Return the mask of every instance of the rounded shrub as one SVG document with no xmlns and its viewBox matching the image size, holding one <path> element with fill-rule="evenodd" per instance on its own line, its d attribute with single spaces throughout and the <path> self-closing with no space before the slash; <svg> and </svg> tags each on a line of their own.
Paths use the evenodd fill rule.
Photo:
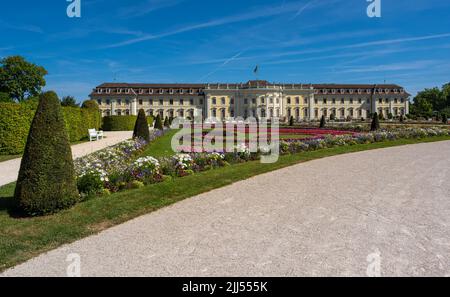
<svg viewBox="0 0 450 297">
<path fill-rule="evenodd" d="M 133 138 L 141 138 L 148 142 L 150 141 L 150 137 L 149 128 L 146 115 L 145 116 L 145 111 L 142 109 L 140 109 L 136 120 L 133 134 Z"/>
<path fill-rule="evenodd" d="M 90 195 L 96 194 L 102 192 L 103 188 L 103 182 L 100 175 L 98 174 L 91 174 L 89 173 L 82 176 L 77 179 L 77 187 L 80 193 L 84 194 L 89 196 Z"/>
<path fill-rule="evenodd" d="M 97 102 L 94 100 L 87 100 L 82 103 L 82 108 L 90 109 L 94 109 L 99 110 L 99 106 Z"/>
<path fill-rule="evenodd" d="M 76 182 L 71 150 L 61 107 L 57 95 L 53 92 L 46 92 L 41 95 L 38 106 L 31 125 L 21 164 L 18 178 L 15 190 L 14 199 L 16 206 L 24 213 L 28 215 L 42 215 L 56 212 L 62 209 L 67 208 L 75 204 L 79 198 Z"/>
</svg>

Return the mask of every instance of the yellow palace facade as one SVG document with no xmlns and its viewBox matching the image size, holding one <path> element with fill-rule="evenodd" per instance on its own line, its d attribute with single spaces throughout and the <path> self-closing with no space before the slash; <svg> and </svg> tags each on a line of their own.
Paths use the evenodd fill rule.
<svg viewBox="0 0 450 297">
<path fill-rule="evenodd" d="M 277 117 L 283 120 L 288 120 L 291 116 L 297 121 L 310 121 L 320 119 L 323 115 L 327 118 L 333 118 L 337 120 L 346 120 L 368 118 L 372 113 L 377 112 L 385 117 L 405 115 L 409 113 L 409 94 L 400 86 L 393 84 L 294 84 L 271 83 L 259 80 L 245 83 L 231 84 L 218 83 L 214 84 L 147 84 L 105 83 L 100 85 L 93 90 L 90 97 L 98 102 L 103 116 L 114 115 L 136 115 L 139 109 L 144 109 L 147 115 L 154 115 L 159 114 L 163 117 L 176 117 L 191 118 L 202 115 L 206 118 L 215 118 L 219 120 L 225 120 L 237 117 Z"/>
</svg>

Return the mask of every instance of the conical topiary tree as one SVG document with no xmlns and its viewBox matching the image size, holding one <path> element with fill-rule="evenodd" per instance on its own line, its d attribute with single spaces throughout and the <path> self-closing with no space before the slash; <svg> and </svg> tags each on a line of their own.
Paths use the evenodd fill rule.
<svg viewBox="0 0 450 297">
<path fill-rule="evenodd" d="M 163 130 L 163 127 L 161 117 L 159 113 L 156 117 L 154 127 L 156 129 Z"/>
<path fill-rule="evenodd" d="M 150 136 L 148 124 L 146 115 L 144 110 L 140 109 L 136 120 L 134 129 L 133 134 L 133 138 L 141 138 L 148 142 L 150 141 Z"/>
<path fill-rule="evenodd" d="M 442 114 L 442 121 L 445 125 L 446 124 L 448 123 L 448 119 L 446 114 Z"/>
<path fill-rule="evenodd" d="M 371 126 L 371 131 L 375 131 L 380 129 L 380 126 L 378 114 L 376 111 L 373 115 Z"/>
<path fill-rule="evenodd" d="M 33 120 L 30 129 L 21 164 L 18 178 L 15 190 L 14 198 L 15 204 L 22 213 L 29 215 L 41 215 L 53 213 L 73 205 L 77 202 L 79 196 L 76 184 L 75 174 L 70 145 L 60 104 L 56 93 L 52 92 L 46 92 L 40 96 L 38 106 Z"/>
<path fill-rule="evenodd" d="M 326 120 L 324 115 L 322 115 L 320 122 L 320 128 L 325 128 L 326 122 Z"/>
<path fill-rule="evenodd" d="M 289 120 L 289 126 L 294 126 L 294 118 L 292 115 Z"/>
<path fill-rule="evenodd" d="M 166 115 L 164 122 L 164 126 L 166 127 L 170 127 L 170 124 L 169 119 Z"/>
</svg>

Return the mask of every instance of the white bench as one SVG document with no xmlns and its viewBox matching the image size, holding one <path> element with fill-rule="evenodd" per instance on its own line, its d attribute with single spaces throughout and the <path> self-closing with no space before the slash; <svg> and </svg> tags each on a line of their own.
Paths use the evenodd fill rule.
<svg viewBox="0 0 450 297">
<path fill-rule="evenodd" d="M 103 138 L 103 131 L 96 131 L 96 129 L 88 129 L 89 136 L 89 140 L 91 141 L 94 140 L 98 140 Z"/>
</svg>

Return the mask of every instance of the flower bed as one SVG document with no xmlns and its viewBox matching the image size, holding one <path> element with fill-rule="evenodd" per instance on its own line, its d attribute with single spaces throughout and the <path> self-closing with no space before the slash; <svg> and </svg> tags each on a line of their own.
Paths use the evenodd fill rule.
<svg viewBox="0 0 450 297">
<path fill-rule="evenodd" d="M 139 140 L 127 141 L 75 161 L 79 190 L 85 197 L 100 193 L 107 194 L 124 189 L 135 188 L 177 177 L 182 177 L 190 174 L 228 165 L 232 163 L 240 163 L 260 159 L 261 152 L 251 153 L 246 144 L 239 144 L 230 152 L 201 152 L 183 153 L 168 157 L 158 159 L 148 156 L 142 157 L 135 160 L 135 156 L 144 149 L 145 142 Z M 388 131 L 380 131 L 368 133 L 355 133 L 340 135 L 327 134 L 314 139 L 280 140 L 280 154 L 299 153 L 305 151 L 309 151 L 338 146 L 345 146 L 401 139 L 417 138 L 450 135 L 450 130 L 433 127 L 434 128 L 411 128 Z"/>
</svg>

